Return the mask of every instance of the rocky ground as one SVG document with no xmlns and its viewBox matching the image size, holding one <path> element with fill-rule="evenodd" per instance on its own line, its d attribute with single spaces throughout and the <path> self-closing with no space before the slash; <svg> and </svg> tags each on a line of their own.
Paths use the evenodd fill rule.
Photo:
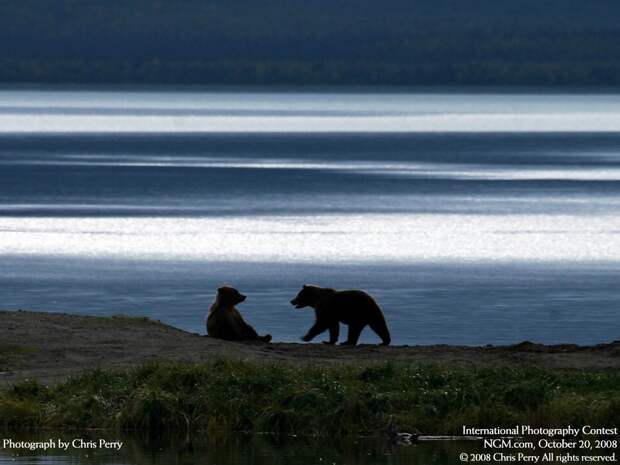
<svg viewBox="0 0 620 465">
<path fill-rule="evenodd" d="M 186 332 L 158 322 L 140 318 L 116 317 L 107 318 L 21 311 L 0 311 L 0 384 L 7 384 L 22 379 L 37 379 L 43 382 L 54 382 L 85 369 L 100 367 L 130 367 L 155 359 L 165 359 L 196 362 L 224 357 L 287 363 L 361 363 L 387 360 L 426 363 L 442 363 L 473 367 L 507 365 L 590 370 L 620 368 L 620 341 L 588 347 L 568 344 L 548 346 L 526 342 L 511 346 L 466 347 L 441 345 L 425 346 L 401 346 L 383 347 L 371 345 L 352 347 L 327 346 L 321 343 L 311 344 L 279 343 L 238 343 L 223 341 Z"/>
</svg>

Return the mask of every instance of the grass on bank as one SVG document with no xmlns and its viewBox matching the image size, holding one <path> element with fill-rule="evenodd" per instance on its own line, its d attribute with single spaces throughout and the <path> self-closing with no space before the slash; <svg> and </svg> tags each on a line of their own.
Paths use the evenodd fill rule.
<svg viewBox="0 0 620 465">
<path fill-rule="evenodd" d="M 620 423 L 620 371 L 588 372 L 526 368 L 487 368 L 469 369 L 399 363 L 387 363 L 359 366 L 349 364 L 324 367 L 220 360 L 201 364 L 154 362 L 129 371 L 99 370 L 88 371 L 59 385 L 47 387 L 33 381 L 24 381 L 0 392 L 0 428 L 104 428 L 142 431 L 152 433 L 202 430 L 211 433 L 250 431 L 283 434 L 341 436 L 384 434 L 389 417 L 393 416 L 400 430 L 428 434 L 460 434 L 462 425 L 486 427 L 526 424 L 541 426 L 591 425 L 614 427 Z"/>
</svg>

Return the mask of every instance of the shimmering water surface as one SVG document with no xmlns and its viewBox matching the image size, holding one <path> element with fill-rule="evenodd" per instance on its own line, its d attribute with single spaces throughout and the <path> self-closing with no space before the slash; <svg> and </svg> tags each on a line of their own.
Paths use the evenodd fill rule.
<svg viewBox="0 0 620 465">
<path fill-rule="evenodd" d="M 218 285 L 233 284 L 250 297 L 239 309 L 256 328 L 286 342 L 296 340 L 312 322 L 312 313 L 292 309 L 288 302 L 304 282 L 340 288 L 364 288 L 374 294 L 386 313 L 395 344 L 495 344 L 521 341 L 595 343 L 618 339 L 620 334 L 620 96 L 614 94 L 474 93 L 331 91 L 295 92 L 216 91 L 0 90 L 0 285 L 3 307 L 104 315 L 118 313 L 146 315 L 191 331 L 204 332 L 203 317 Z M 362 340 L 377 341 L 369 332 Z"/>
</svg>

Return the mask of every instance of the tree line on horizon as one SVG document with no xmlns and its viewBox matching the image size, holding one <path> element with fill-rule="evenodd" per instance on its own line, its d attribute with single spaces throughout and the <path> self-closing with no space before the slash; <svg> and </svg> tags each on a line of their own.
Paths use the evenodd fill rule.
<svg viewBox="0 0 620 465">
<path fill-rule="evenodd" d="M 24 0 L 0 3 L 0 82 L 67 83 L 104 83 L 249 84 L 464 85 L 618 86 L 620 81 L 620 2 L 614 0 L 418 0 L 165 0 Z"/>
</svg>

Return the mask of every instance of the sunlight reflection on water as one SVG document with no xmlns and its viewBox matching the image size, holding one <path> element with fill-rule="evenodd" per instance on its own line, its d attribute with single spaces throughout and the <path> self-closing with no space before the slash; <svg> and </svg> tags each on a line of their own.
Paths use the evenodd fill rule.
<svg viewBox="0 0 620 465">
<path fill-rule="evenodd" d="M 590 216 L 552 215 L 396 215 L 363 214 L 365 215 L 267 216 L 212 218 L 148 218 L 117 217 L 107 218 L 0 218 L 0 250 L 6 254 L 35 254 L 50 255 L 244 261 L 307 262 L 347 262 L 494 261 L 608 261 L 620 261 L 620 217 L 613 215 Z"/>
<path fill-rule="evenodd" d="M 0 132 L 8 133 L 21 132 L 301 132 L 582 132 L 620 131 L 620 97 L 614 94 L 600 95 L 521 93 L 517 94 L 485 92 L 475 94 L 419 92 L 400 93 L 396 92 L 221 92 L 207 91 L 199 92 L 145 92 L 77 91 L 52 92 L 42 91 L 0 91 Z"/>
</svg>

